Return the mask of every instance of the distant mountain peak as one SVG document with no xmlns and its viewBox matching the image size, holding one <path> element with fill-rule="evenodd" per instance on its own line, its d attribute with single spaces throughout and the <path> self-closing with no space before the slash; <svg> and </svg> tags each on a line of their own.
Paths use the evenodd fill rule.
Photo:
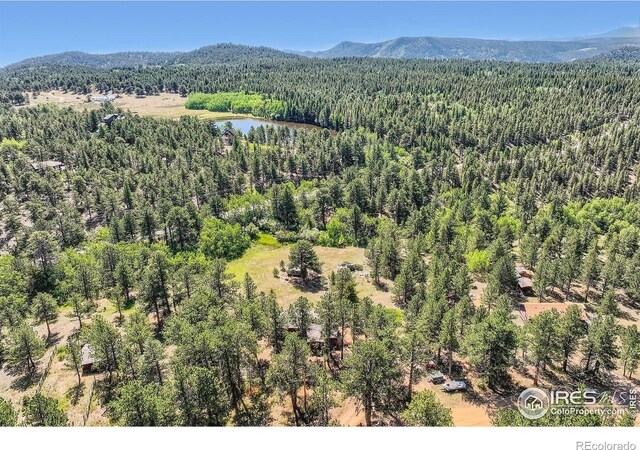
<svg viewBox="0 0 640 450">
<path fill-rule="evenodd" d="M 631 38 L 635 37 L 640 38 L 640 26 L 625 26 L 627 27 L 622 27 L 612 30 L 608 32 L 593 36 L 595 38 Z"/>
</svg>

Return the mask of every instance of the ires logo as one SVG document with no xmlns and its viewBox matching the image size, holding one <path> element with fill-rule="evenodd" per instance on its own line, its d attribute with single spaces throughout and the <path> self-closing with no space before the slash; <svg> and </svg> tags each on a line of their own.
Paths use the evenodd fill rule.
<svg viewBox="0 0 640 450">
<path fill-rule="evenodd" d="M 550 402 L 554 405 L 564 406 L 565 405 L 593 405 L 597 404 L 600 396 L 598 392 L 594 390 L 574 391 L 552 390 L 549 394 Z"/>
<path fill-rule="evenodd" d="M 622 414 L 627 410 L 635 413 L 637 401 L 635 389 L 627 390 L 616 390 L 612 392 L 606 391 L 602 393 L 595 389 L 590 388 L 578 390 L 555 389 L 550 391 L 537 388 L 528 388 L 521 393 L 517 402 L 518 409 L 523 416 L 530 419 L 538 419 L 544 416 L 549 412 L 554 415 L 563 414 L 574 414 L 585 415 L 589 414 L 618 415 Z"/>
<path fill-rule="evenodd" d="M 544 390 L 537 388 L 528 388 L 521 393 L 517 401 L 518 409 L 523 416 L 529 419 L 538 419 L 544 416 L 547 412 L 551 403 L 549 395 Z"/>
</svg>

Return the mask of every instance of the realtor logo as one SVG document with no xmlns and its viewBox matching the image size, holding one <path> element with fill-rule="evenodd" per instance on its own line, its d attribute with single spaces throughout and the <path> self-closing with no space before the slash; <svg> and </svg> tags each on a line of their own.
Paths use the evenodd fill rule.
<svg viewBox="0 0 640 450">
<path fill-rule="evenodd" d="M 520 412 L 524 417 L 531 419 L 537 419 L 543 417 L 549 409 L 550 401 L 548 394 L 543 390 L 536 388 L 528 388 L 522 392 L 518 398 L 517 404 Z"/>
</svg>

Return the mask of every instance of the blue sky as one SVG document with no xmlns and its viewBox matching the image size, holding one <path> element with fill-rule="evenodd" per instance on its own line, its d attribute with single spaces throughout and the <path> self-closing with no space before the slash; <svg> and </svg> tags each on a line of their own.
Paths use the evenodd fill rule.
<svg viewBox="0 0 640 450">
<path fill-rule="evenodd" d="M 100 53 L 128 50 L 170 51 L 194 49 L 204 45 L 222 42 L 268 46 L 280 49 L 319 50 L 328 48 L 343 40 L 374 42 L 402 36 L 444 36 L 511 39 L 538 39 L 598 34 L 623 26 L 637 26 L 640 19 L 640 3 L 624 2 L 435 2 L 429 3 L 407 2 L 219 2 L 111 2 L 0 2 L 0 67 L 29 57 L 72 50 Z"/>
</svg>

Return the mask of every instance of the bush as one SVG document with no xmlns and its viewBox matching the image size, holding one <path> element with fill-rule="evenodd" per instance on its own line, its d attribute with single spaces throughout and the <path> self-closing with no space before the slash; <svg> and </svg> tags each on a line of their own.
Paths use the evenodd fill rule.
<svg viewBox="0 0 640 450">
<path fill-rule="evenodd" d="M 257 237 L 257 240 L 258 244 L 266 246 L 271 247 L 277 248 L 281 246 L 277 239 L 272 235 L 264 233 L 259 233 Z"/>
<path fill-rule="evenodd" d="M 490 261 L 489 254 L 487 250 L 475 250 L 470 252 L 466 256 L 466 261 L 469 271 L 473 273 L 484 273 L 488 272 L 490 265 Z"/>
<path fill-rule="evenodd" d="M 292 231 L 279 231 L 274 234 L 278 242 L 294 242 L 298 241 L 298 234 Z"/>
<path fill-rule="evenodd" d="M 320 233 L 318 240 L 318 244 L 322 246 L 333 247 L 343 247 L 349 245 L 353 245 L 353 239 L 349 236 L 347 226 L 346 224 L 333 217 L 327 224 L 325 232 Z"/>
<path fill-rule="evenodd" d="M 211 259 L 222 258 L 229 260 L 240 257 L 250 245 L 251 241 L 249 235 L 242 230 L 239 224 L 232 225 L 215 218 L 209 218 L 204 221 L 203 228 L 200 237 L 200 247 L 203 254 Z"/>
<path fill-rule="evenodd" d="M 260 231 L 258 227 L 254 224 L 253 223 L 249 223 L 245 228 L 245 232 L 249 235 L 251 239 L 256 239 L 258 236 Z"/>
</svg>

